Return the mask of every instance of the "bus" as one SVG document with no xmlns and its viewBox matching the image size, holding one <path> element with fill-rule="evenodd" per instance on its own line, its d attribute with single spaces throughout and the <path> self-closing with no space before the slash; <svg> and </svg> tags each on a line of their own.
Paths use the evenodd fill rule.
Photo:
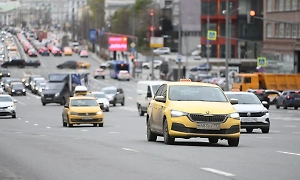
<svg viewBox="0 0 300 180">
<path fill-rule="evenodd" d="M 130 72 L 129 63 L 124 61 L 116 60 L 114 60 L 110 65 L 110 77 L 116 79 L 118 78 L 118 75 L 119 71 L 124 70 L 128 70 L 126 71 Z"/>
</svg>

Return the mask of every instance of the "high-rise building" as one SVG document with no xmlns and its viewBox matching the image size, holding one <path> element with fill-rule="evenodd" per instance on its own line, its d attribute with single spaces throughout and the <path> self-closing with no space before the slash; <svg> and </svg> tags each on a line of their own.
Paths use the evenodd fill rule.
<svg viewBox="0 0 300 180">
<path fill-rule="evenodd" d="M 264 20 L 263 45 L 263 56 L 267 58 L 267 65 L 266 70 L 267 72 L 284 73 L 300 73 L 300 0 L 264 0 L 264 16 L 267 20 Z"/>
</svg>

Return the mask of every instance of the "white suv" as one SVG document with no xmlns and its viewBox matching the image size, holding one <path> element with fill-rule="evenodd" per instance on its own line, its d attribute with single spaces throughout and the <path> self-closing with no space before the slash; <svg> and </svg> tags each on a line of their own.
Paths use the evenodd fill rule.
<svg viewBox="0 0 300 180">
<path fill-rule="evenodd" d="M 146 69 L 150 69 L 152 64 L 150 60 L 149 62 L 146 62 L 142 63 L 142 67 Z M 158 69 L 162 63 L 162 61 L 160 60 L 154 60 L 154 64 L 153 64 L 155 69 Z"/>
<path fill-rule="evenodd" d="M 9 95 L 0 95 L 0 116 L 12 116 L 12 118 L 16 118 L 16 106 L 17 100 L 15 100 Z"/>
</svg>

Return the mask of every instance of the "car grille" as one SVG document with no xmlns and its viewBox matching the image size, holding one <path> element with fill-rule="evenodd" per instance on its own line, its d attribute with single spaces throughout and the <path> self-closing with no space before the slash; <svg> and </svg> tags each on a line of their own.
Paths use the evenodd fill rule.
<svg viewBox="0 0 300 180">
<path fill-rule="evenodd" d="M 0 107 L 0 109 L 5 109 L 9 107 L 7 107 Z"/>
<path fill-rule="evenodd" d="M 78 113 L 78 116 L 95 116 L 97 114 L 95 113 Z"/>
<path fill-rule="evenodd" d="M 54 96 L 54 94 L 44 94 L 44 97 L 47 98 L 53 98 Z"/>
<path fill-rule="evenodd" d="M 195 114 L 189 114 L 188 116 L 191 121 L 200 122 L 224 122 L 226 119 L 226 115 L 211 115 Z"/>
<path fill-rule="evenodd" d="M 240 117 L 261 117 L 266 113 L 260 112 L 249 112 L 249 114 L 245 112 L 246 113 L 239 113 Z"/>
</svg>

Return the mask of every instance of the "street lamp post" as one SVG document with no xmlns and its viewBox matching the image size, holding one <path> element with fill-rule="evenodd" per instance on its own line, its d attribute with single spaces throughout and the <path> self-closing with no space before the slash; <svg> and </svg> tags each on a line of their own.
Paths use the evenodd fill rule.
<svg viewBox="0 0 300 180">
<path fill-rule="evenodd" d="M 226 59 L 225 66 L 225 81 L 226 86 L 225 90 L 228 91 L 229 89 L 229 82 L 228 84 L 229 79 L 228 74 L 229 58 L 229 45 L 230 41 L 229 36 L 229 20 L 230 16 L 229 11 L 229 0 L 226 0 L 226 38 L 225 55 Z"/>
<path fill-rule="evenodd" d="M 153 47 L 151 50 L 152 52 L 152 56 L 151 60 L 152 58 L 151 63 L 152 61 L 151 66 L 151 80 L 154 80 L 155 79 L 154 74 L 154 54 L 153 49 L 154 51 Z M 151 17 L 151 27 L 152 25 L 151 33 L 151 37 L 154 37 L 154 10 L 152 9 L 150 13 Z"/>
</svg>

